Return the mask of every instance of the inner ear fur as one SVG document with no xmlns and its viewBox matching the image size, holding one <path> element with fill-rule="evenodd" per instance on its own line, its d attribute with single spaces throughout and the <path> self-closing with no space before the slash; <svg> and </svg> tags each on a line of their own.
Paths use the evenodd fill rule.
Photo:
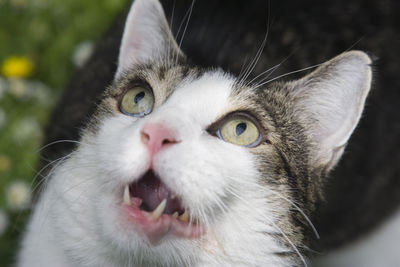
<svg viewBox="0 0 400 267">
<path fill-rule="evenodd" d="M 313 72 L 301 79 L 295 82 L 292 93 L 295 112 L 306 129 L 306 133 L 312 146 L 310 155 L 311 163 L 316 167 L 322 167 L 329 171 L 338 162 L 351 135 L 359 121 L 364 107 L 366 98 L 370 89 L 372 76 L 371 63 L 371 59 L 364 52 L 358 51 L 352 51 L 343 53 L 320 66 Z"/>
<path fill-rule="evenodd" d="M 162 6 L 158 0 L 135 0 L 131 7 L 126 21 L 120 48 L 117 71 L 115 77 L 117 78 L 137 64 L 144 64 L 156 61 L 163 61 L 183 55 L 174 38 L 166 19 Z"/>
</svg>

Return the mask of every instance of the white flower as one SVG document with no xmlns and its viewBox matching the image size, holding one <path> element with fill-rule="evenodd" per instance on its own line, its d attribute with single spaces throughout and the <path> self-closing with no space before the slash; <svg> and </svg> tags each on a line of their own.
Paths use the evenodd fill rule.
<svg viewBox="0 0 400 267">
<path fill-rule="evenodd" d="M 4 110 L 0 108 L 0 129 L 1 129 L 5 126 L 7 121 L 7 117 L 5 112 Z"/>
<path fill-rule="evenodd" d="M 31 201 L 31 196 L 30 187 L 25 182 L 21 181 L 15 181 L 10 184 L 6 189 L 6 197 L 7 203 L 10 209 L 16 211 L 24 210 L 30 207 Z"/>
<path fill-rule="evenodd" d="M 27 141 L 38 140 L 41 138 L 42 134 L 42 130 L 38 122 L 35 118 L 31 117 L 27 117 L 14 124 L 13 129 L 13 138 L 16 143 L 22 143 Z"/>
<path fill-rule="evenodd" d="M 84 41 L 77 45 L 73 54 L 73 59 L 72 57 L 73 62 L 78 68 L 83 66 L 87 61 L 92 54 L 94 49 L 94 46 L 92 42 L 88 41 Z"/>
<path fill-rule="evenodd" d="M 13 78 L 9 79 L 9 91 L 11 94 L 19 99 L 27 99 L 31 97 L 32 93 L 32 87 L 28 81 L 24 79 L 18 78 Z"/>
<path fill-rule="evenodd" d="M 45 0 L 30 0 L 29 5 L 30 3 L 30 8 L 35 9 L 40 9 L 38 10 L 48 8 L 48 5 L 49 7 L 51 1 Z"/>
<path fill-rule="evenodd" d="M 55 99 L 50 90 L 46 85 L 41 82 L 37 81 L 33 82 L 32 81 L 33 91 L 33 98 L 37 100 L 38 101 L 40 105 L 47 107 L 54 105 Z"/>
<path fill-rule="evenodd" d="M 6 211 L 0 210 L 0 236 L 5 232 L 8 226 L 8 222 L 9 220 L 7 214 L 4 212 Z"/>
</svg>

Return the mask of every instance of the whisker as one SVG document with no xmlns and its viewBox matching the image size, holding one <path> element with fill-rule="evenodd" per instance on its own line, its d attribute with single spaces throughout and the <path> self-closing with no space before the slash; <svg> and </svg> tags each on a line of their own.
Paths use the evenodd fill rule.
<svg viewBox="0 0 400 267">
<path fill-rule="evenodd" d="M 179 48 L 181 48 L 182 43 L 185 36 L 188 25 L 191 18 L 192 13 L 194 5 L 196 1 L 197 0 L 192 0 L 192 1 L 189 11 L 189 15 L 186 23 L 185 26 L 181 39 L 179 43 Z"/>
<path fill-rule="evenodd" d="M 37 189 L 37 188 L 47 180 L 52 174 L 55 169 L 64 161 L 68 158 L 70 157 L 70 155 L 74 152 L 72 152 L 67 155 L 59 158 L 47 164 L 37 172 L 32 181 L 30 187 L 32 188 L 31 191 L 33 194 Z M 53 167 L 52 171 L 47 175 L 46 176 L 42 175 L 42 172 L 53 164 L 55 164 Z M 33 187 L 34 183 L 35 183 L 39 176 L 43 179 L 39 182 Z"/>
<path fill-rule="evenodd" d="M 278 79 L 292 74 L 297 73 L 311 69 L 315 68 L 325 63 L 320 63 L 315 65 L 314 65 L 297 70 L 280 75 L 271 79 L 267 81 L 257 85 L 254 89 L 258 88 L 273 81 Z"/>
<path fill-rule="evenodd" d="M 247 84 L 251 84 L 260 77 L 267 73 L 271 71 L 276 71 L 274 70 L 280 67 L 282 63 L 280 63 L 272 67 L 261 73 L 248 82 L 247 83 Z"/>
<path fill-rule="evenodd" d="M 264 72 L 259 75 L 253 79 L 249 82 L 246 84 L 250 84 L 255 81 L 255 80 L 263 75 L 265 74 L 263 73 L 269 72 L 267 76 L 263 78 L 259 81 L 257 83 L 255 86 L 257 86 L 257 84 L 261 83 L 267 79 L 281 66 L 294 54 L 297 50 L 296 48 L 291 51 L 288 56 L 285 57 L 280 63 Z M 268 71 L 271 70 L 270 72 Z"/>
<path fill-rule="evenodd" d="M 296 210 L 300 212 L 300 213 L 308 223 L 312 229 L 317 239 L 320 239 L 320 236 L 316 228 L 312 222 L 302 209 L 294 202 L 291 200 L 287 198 L 278 192 L 275 192 L 277 191 L 270 189 L 272 188 L 263 187 L 255 183 L 252 183 L 252 186 L 254 186 L 260 189 L 261 190 L 267 190 L 272 193 L 284 200 L 286 201 L 294 207 L 295 207 Z"/>
<path fill-rule="evenodd" d="M 267 28 L 266 33 L 260 46 L 254 58 L 250 63 L 246 69 L 243 76 L 238 78 L 240 84 L 242 82 L 240 81 L 245 81 L 254 69 L 256 66 L 261 56 L 264 49 L 265 48 L 269 33 L 270 25 L 270 3 L 268 0 L 268 7 L 267 24 Z"/>
<path fill-rule="evenodd" d="M 185 21 L 187 20 L 185 27 L 186 28 L 188 24 L 189 16 L 192 12 L 192 10 L 194 3 L 195 0 L 192 0 L 192 3 L 188 10 L 186 12 L 179 26 L 175 36 L 175 40 L 177 40 L 182 28 Z M 177 52 L 175 55 L 174 61 L 176 65 L 178 60 L 179 55 Z M 180 41 L 179 48 L 181 47 L 181 43 Z M 181 40 L 182 42 L 182 37 Z M 183 34 L 182 35 L 183 37 Z"/>
<path fill-rule="evenodd" d="M 171 64 L 170 59 L 171 61 L 171 53 L 170 55 L 172 49 L 171 40 L 171 38 L 168 38 L 168 47 L 167 51 L 166 66 L 167 68 L 172 65 Z M 171 14 L 170 27 L 171 31 L 172 31 L 174 15 L 175 12 L 176 0 L 174 0 Z"/>
<path fill-rule="evenodd" d="M 36 151 L 35 152 L 35 153 L 39 153 L 40 152 L 44 149 L 50 146 L 61 143 L 69 143 L 84 144 L 80 141 L 72 140 L 64 139 L 66 140 L 60 140 L 54 141 L 43 146 L 39 149 Z"/>
<path fill-rule="evenodd" d="M 351 51 L 350 50 L 352 49 L 361 41 L 367 36 L 365 35 L 360 38 L 348 48 L 343 52 Z"/>
<path fill-rule="evenodd" d="M 93 176 L 95 177 L 91 177 L 69 187 L 60 194 L 57 194 L 57 198 L 53 199 L 52 200 L 52 206 L 58 205 L 57 204 L 57 202 L 61 201 L 64 194 L 77 187 L 78 186 L 91 181 L 97 178 L 97 177 Z M 42 229 L 44 225 L 49 216 L 51 211 L 51 207 L 50 206 L 42 207 L 43 208 L 47 208 L 46 214 L 42 217 L 41 227 Z M 86 194 L 84 193 L 88 191 L 85 191 L 76 198 L 79 199 L 81 195 Z M 65 207 L 67 208 L 70 206 L 68 205 Z M 46 204 L 49 205 L 49 203 Z M 75 169 L 74 167 L 73 169 Z"/>
<path fill-rule="evenodd" d="M 279 197 L 286 201 L 290 204 L 294 206 L 296 210 L 298 210 L 300 213 L 305 219 L 308 223 L 312 229 L 317 239 L 320 239 L 320 236 L 316 228 L 312 222 L 302 209 L 297 205 L 293 202 L 285 197 L 279 193 L 274 191 L 274 190 L 269 189 L 269 193 L 270 192 L 277 195 Z"/>
<path fill-rule="evenodd" d="M 257 212 L 258 216 L 259 216 L 265 220 L 272 225 L 275 229 L 279 231 L 286 240 L 295 251 L 298 256 L 299 256 L 305 267 L 308 267 L 308 265 L 304 258 L 298 249 L 285 233 L 271 220 L 263 214 L 254 209 L 252 209 L 252 212 Z M 237 198 L 243 203 L 251 207 L 250 203 L 246 200 L 241 197 L 234 192 L 230 192 L 233 196 Z"/>
</svg>

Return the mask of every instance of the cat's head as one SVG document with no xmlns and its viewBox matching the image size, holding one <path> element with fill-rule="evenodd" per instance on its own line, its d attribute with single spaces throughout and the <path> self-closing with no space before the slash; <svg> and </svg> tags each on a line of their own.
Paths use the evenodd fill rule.
<svg viewBox="0 0 400 267">
<path fill-rule="evenodd" d="M 95 115 L 83 133 L 82 143 L 70 161 L 80 171 L 71 171 L 73 178 L 67 182 L 71 188 L 65 195 L 65 199 L 75 202 L 70 210 L 87 214 L 87 218 L 81 222 L 94 239 L 93 244 L 103 244 L 103 252 L 111 258 L 122 263 L 173 265 L 189 265 L 195 262 L 216 266 L 221 264 L 255 266 L 289 266 L 302 260 L 298 254 L 312 228 L 307 218 L 323 195 L 322 188 L 327 174 L 337 163 L 351 134 L 360 118 L 371 81 L 370 59 L 362 52 L 347 52 L 323 64 L 302 79 L 285 83 L 277 82 L 264 85 L 250 84 L 218 69 L 204 69 L 189 64 L 172 35 L 160 4 L 157 0 L 135 0 L 128 17 L 121 46 L 117 72 L 113 85 L 107 89 Z"/>
</svg>

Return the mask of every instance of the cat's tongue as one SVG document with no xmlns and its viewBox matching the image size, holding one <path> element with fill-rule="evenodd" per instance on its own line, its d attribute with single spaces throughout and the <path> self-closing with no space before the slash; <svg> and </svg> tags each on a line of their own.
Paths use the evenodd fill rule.
<svg viewBox="0 0 400 267">
<path fill-rule="evenodd" d="M 142 199 L 142 204 L 141 209 L 148 211 L 152 211 L 157 208 L 162 201 L 166 198 L 166 206 L 163 214 L 172 214 L 177 211 L 179 215 L 184 212 L 180 201 L 155 175 L 152 171 L 150 171 L 144 175 L 144 176 L 139 182 L 132 185 L 130 189 L 133 196 L 137 197 Z"/>
</svg>

